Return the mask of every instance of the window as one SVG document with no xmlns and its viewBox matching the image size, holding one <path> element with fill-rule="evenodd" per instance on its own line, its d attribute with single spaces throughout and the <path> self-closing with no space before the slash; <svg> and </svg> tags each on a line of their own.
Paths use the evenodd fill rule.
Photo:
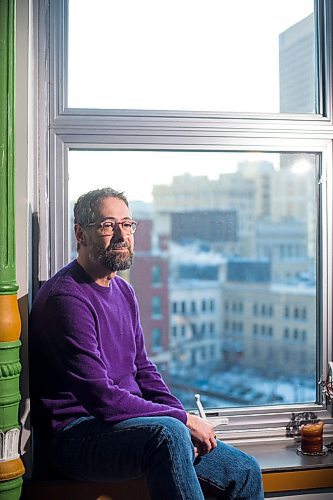
<svg viewBox="0 0 333 500">
<path fill-rule="evenodd" d="M 120 2 L 105 0 L 96 0 L 96 10 L 92 10 L 90 0 L 69 0 L 69 58 L 68 101 L 69 107 L 84 108 L 192 110 L 218 111 L 316 113 L 315 76 L 315 41 L 313 0 L 300 0 L 296 6 L 286 0 L 252 1 L 235 0 L 228 2 L 210 0 L 208 9 L 202 8 L 201 2 L 190 0 L 170 0 L 163 10 L 163 23 L 158 5 L 154 0 L 124 0 Z M 225 49 L 233 46 L 233 51 Z M 109 61 L 105 65 L 99 61 Z M 87 38 L 86 33 L 94 34 Z"/>
<path fill-rule="evenodd" d="M 303 307 L 302 310 L 301 316 L 303 320 L 306 320 L 307 318 L 307 311 L 305 307 Z"/>
<path fill-rule="evenodd" d="M 162 271 L 161 267 L 157 265 L 153 265 L 151 269 L 152 277 L 152 283 L 153 287 L 160 287 L 162 284 Z"/>
<path fill-rule="evenodd" d="M 151 300 L 151 316 L 154 318 L 159 318 L 162 314 L 162 301 L 160 296 L 153 296 Z"/>
<path fill-rule="evenodd" d="M 158 352 L 162 350 L 162 332 L 160 328 L 156 328 L 156 327 L 152 329 L 152 352 Z"/>
<path fill-rule="evenodd" d="M 83 192 L 108 184 L 127 193 L 134 217 L 140 222 L 136 236 L 136 262 L 125 278 L 132 283 L 148 263 L 147 281 L 150 287 L 157 275 L 166 276 L 156 296 L 142 292 L 141 321 L 151 346 L 157 337 L 156 327 L 172 334 L 163 339 L 163 371 L 174 393 L 189 407 L 193 406 L 193 388 L 201 393 L 205 407 L 224 409 L 258 405 L 291 405 L 295 411 L 305 405 L 317 408 L 323 403 L 316 383 L 327 368 L 331 334 L 326 290 L 331 290 L 330 253 L 332 201 L 332 92 L 330 47 L 332 43 L 332 15 L 330 2 L 301 0 L 296 2 L 267 0 L 258 7 L 257 1 L 243 2 L 240 16 L 239 2 L 214 2 L 210 9 L 201 6 L 200 19 L 194 2 L 177 2 L 177 16 L 172 16 L 174 2 L 168 3 L 167 15 L 172 17 L 174 39 L 163 45 L 164 34 L 152 17 L 156 11 L 148 2 L 132 3 L 134 24 L 128 15 L 128 31 L 108 54 L 109 64 L 101 68 L 113 72 L 102 76 L 95 64 L 110 40 L 98 38 L 99 47 L 83 48 L 78 30 L 85 29 L 88 5 L 89 31 L 97 24 L 100 36 L 117 35 L 105 29 L 103 13 L 109 3 L 115 20 L 128 1 L 93 4 L 75 0 L 50 2 L 51 30 L 46 37 L 52 63 L 40 88 L 47 89 L 45 82 L 54 82 L 49 95 L 41 96 L 40 103 L 49 102 L 47 113 L 41 108 L 40 119 L 50 116 L 44 132 L 48 139 L 48 150 L 41 140 L 41 170 L 47 196 L 41 196 L 41 219 L 41 223 L 40 280 L 44 280 L 76 255 L 71 218 L 73 201 Z M 233 398 L 235 386 L 243 388 L 250 383 L 264 392 L 259 402 L 254 396 Z M 232 37 L 224 44 L 222 22 L 234 27 L 236 12 L 238 25 L 245 18 L 244 30 L 233 30 L 233 36 L 241 38 L 240 46 Z M 216 325 L 211 335 L 200 336 L 199 319 L 204 306 L 207 318 Z M 159 39 L 150 51 L 142 50 L 146 34 L 149 38 L 152 29 Z M 241 332 L 238 320 L 243 310 L 256 317 L 257 325 L 245 321 Z M 298 322 L 301 326 L 296 343 L 294 309 L 296 303 L 299 310 Z M 196 37 L 204 23 L 209 26 L 209 37 Z M 137 21 L 150 8 L 149 27 Z M 216 47 L 221 65 L 208 63 Z M 150 70 L 152 57 L 160 69 L 152 77 Z M 288 364 L 283 356 L 290 346 L 293 351 Z M 231 7 L 223 16 L 217 14 L 221 5 Z M 262 324 L 262 304 L 270 325 Z M 251 45 L 255 33 L 259 35 L 255 51 Z M 215 353 L 213 362 L 207 363 L 210 351 Z M 141 37 L 135 37 L 136 24 L 140 27 Z M 242 71 L 239 79 L 232 62 Z M 275 40 L 275 48 L 269 42 L 270 32 Z M 206 388 L 214 383 L 214 396 Z M 226 87 L 221 87 L 221 67 Z M 166 92 L 158 77 L 171 89 Z M 306 364 L 300 359 L 300 343 Z M 299 391 L 300 379 L 307 389 Z M 181 20 L 186 5 L 186 23 Z M 178 50 L 170 51 L 174 40 Z"/>
</svg>

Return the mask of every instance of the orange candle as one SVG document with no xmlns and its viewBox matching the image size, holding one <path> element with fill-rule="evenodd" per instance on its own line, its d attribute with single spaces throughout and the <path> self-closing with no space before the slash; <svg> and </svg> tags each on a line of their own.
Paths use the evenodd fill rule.
<svg viewBox="0 0 333 500">
<path fill-rule="evenodd" d="M 323 430 L 324 422 L 318 421 L 319 422 L 306 424 L 301 427 L 301 451 L 308 453 L 319 453 L 323 451 Z"/>
</svg>

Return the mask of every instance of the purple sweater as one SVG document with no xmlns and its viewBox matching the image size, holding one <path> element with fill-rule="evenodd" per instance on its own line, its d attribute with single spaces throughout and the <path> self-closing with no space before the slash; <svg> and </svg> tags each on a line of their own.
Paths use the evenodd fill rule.
<svg viewBox="0 0 333 500">
<path fill-rule="evenodd" d="M 171 416 L 186 423 L 186 413 L 181 403 L 170 392 L 153 364 L 147 357 L 136 298 L 132 287 L 118 276 L 111 280 L 110 287 L 103 287 L 93 282 L 81 266 L 74 260 L 43 285 L 36 298 L 31 311 L 29 333 L 30 383 L 32 421 L 42 437 L 50 436 L 78 417 L 91 415 L 97 418 L 113 423 L 140 416 Z"/>
</svg>

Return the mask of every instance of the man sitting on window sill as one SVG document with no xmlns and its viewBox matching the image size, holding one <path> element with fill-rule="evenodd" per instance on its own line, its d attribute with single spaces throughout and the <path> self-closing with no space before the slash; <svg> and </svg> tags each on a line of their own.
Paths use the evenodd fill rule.
<svg viewBox="0 0 333 500">
<path fill-rule="evenodd" d="M 205 420 L 187 413 L 178 399 L 171 394 L 154 365 L 147 357 L 139 317 L 138 304 L 132 287 L 117 275 L 117 271 L 128 269 L 133 262 L 134 234 L 137 224 L 132 218 L 125 195 L 108 188 L 90 192 L 80 197 L 74 208 L 74 220 L 78 251 L 78 258 L 61 270 L 42 287 L 33 306 L 30 321 L 30 361 L 32 412 L 32 421 L 40 442 L 55 469 L 66 477 L 80 480 L 109 481 L 144 477 L 153 500 L 204 499 L 199 481 L 214 487 L 218 498 L 257 500 L 263 499 L 261 471 L 254 458 L 217 440 L 212 426 Z"/>
</svg>

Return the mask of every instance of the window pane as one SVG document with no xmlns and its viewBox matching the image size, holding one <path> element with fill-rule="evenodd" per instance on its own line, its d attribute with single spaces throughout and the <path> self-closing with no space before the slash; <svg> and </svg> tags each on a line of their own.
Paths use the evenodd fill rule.
<svg viewBox="0 0 333 500">
<path fill-rule="evenodd" d="M 158 287 L 161 286 L 162 282 L 162 270 L 161 266 L 157 265 L 154 265 L 151 270 L 152 276 L 152 284 L 154 287 Z"/>
<path fill-rule="evenodd" d="M 316 112 L 313 0 L 211 0 L 204 2 L 197 0 L 171 0 L 164 2 L 153 0 L 94 0 L 69 0 L 68 55 L 68 107 L 160 110 L 312 113 Z"/>
<path fill-rule="evenodd" d="M 162 332 L 160 328 L 153 328 L 152 331 L 152 347 L 151 347 L 153 352 L 159 352 L 162 348 Z"/>
<path fill-rule="evenodd" d="M 136 289 L 141 311 L 141 319 L 150 357 L 158 365 L 171 388 L 188 407 L 194 407 L 193 393 L 200 392 L 205 406 L 236 406 L 287 403 L 314 402 L 316 397 L 316 255 L 317 221 L 316 182 L 318 154 L 294 153 L 287 154 L 211 152 L 69 151 L 69 191 L 72 211 L 74 201 L 81 193 L 107 185 L 127 193 L 134 219 L 140 221 L 135 236 L 135 261 L 131 269 L 123 275 Z M 71 258 L 76 256 L 75 243 L 72 235 Z M 159 288 L 152 278 L 158 274 Z"/>
</svg>

